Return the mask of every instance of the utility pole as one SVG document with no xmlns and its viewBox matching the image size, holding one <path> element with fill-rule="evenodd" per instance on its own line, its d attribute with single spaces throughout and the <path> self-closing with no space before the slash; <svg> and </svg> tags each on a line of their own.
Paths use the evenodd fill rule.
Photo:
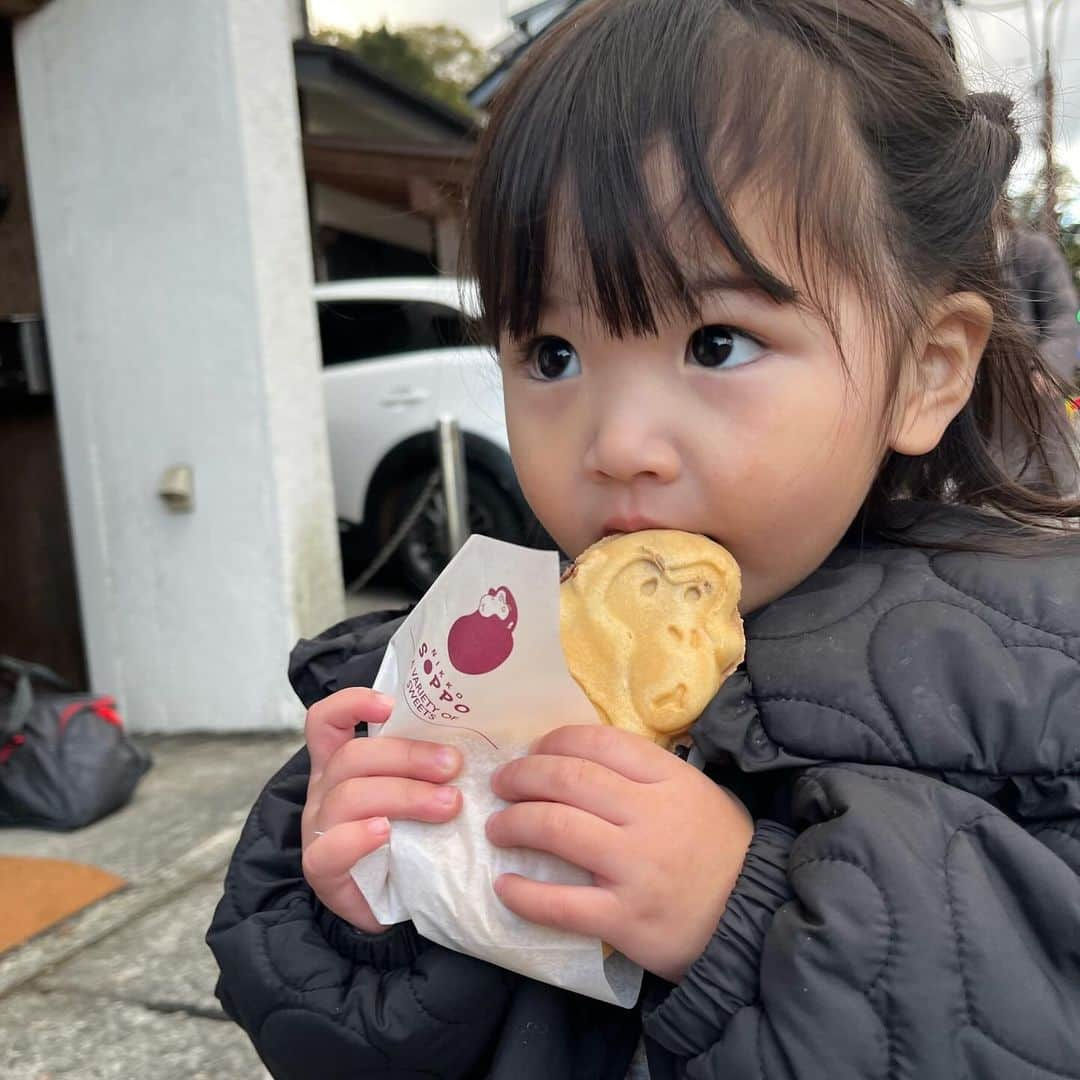
<svg viewBox="0 0 1080 1080">
<path fill-rule="evenodd" d="M 1043 53 L 1043 72 L 1040 84 L 1043 108 L 1043 123 L 1040 141 L 1044 157 L 1044 200 L 1040 224 L 1042 231 L 1056 241 L 1059 237 L 1057 214 L 1057 171 L 1054 156 L 1054 99 L 1055 83 L 1051 61 L 1053 48 L 1053 17 L 1063 0 L 1047 0 L 1044 12 L 1042 41 Z"/>
<path fill-rule="evenodd" d="M 1041 81 L 1041 90 L 1043 102 L 1043 122 L 1040 139 L 1044 160 L 1044 200 L 1040 223 L 1042 231 L 1056 241 L 1058 240 L 1057 197 L 1057 173 L 1054 155 L 1054 78 L 1051 63 L 1050 49 L 1047 44 L 1044 54 L 1044 69 Z"/>
</svg>

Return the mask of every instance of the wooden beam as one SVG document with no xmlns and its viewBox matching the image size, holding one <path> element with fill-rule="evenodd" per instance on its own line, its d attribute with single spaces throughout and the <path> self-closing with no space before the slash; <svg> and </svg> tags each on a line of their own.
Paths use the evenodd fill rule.
<svg viewBox="0 0 1080 1080">
<path fill-rule="evenodd" d="M 320 136 L 306 135 L 303 140 L 304 157 L 306 162 L 335 163 L 352 171 L 373 175 L 399 178 L 405 175 L 421 176 L 436 181 L 461 182 L 467 175 L 473 153 L 473 146 L 463 143 L 446 146 L 425 146 L 418 144 L 384 144 L 338 136 Z"/>
<path fill-rule="evenodd" d="M 431 214 L 460 199 L 463 186 L 467 177 L 472 148 L 466 145 L 447 147 L 402 146 L 366 143 L 360 140 L 331 136 L 306 136 L 303 141 L 305 169 L 309 181 L 321 183 L 406 209 Z"/>
<path fill-rule="evenodd" d="M 46 4 L 49 0 L 0 0 L 0 17 L 15 17 L 28 15 L 33 13 Z"/>
<path fill-rule="evenodd" d="M 411 209 L 418 213 L 431 217 L 436 217 L 443 211 L 446 199 L 437 184 L 423 176 L 409 176 L 407 180 L 410 205 Z"/>
</svg>

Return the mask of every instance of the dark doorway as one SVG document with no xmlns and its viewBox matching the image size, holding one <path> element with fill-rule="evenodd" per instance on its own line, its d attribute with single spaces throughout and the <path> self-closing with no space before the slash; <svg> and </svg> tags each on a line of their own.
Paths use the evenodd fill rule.
<svg viewBox="0 0 1080 1080">
<path fill-rule="evenodd" d="M 438 272 L 430 253 L 422 253 L 372 238 L 324 226 L 319 232 L 327 280 L 399 276 L 430 276 Z"/>
<path fill-rule="evenodd" d="M 88 685 L 73 555 L 56 419 L 51 397 L 5 398 L 0 390 L 0 519 L 0 652 L 46 664 L 80 688 Z"/>
</svg>

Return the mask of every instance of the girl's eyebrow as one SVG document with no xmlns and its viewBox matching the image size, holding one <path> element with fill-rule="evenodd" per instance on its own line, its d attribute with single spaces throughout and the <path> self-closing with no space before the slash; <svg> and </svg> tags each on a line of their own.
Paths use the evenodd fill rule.
<svg viewBox="0 0 1080 1080">
<path fill-rule="evenodd" d="M 687 281 L 687 286 L 691 296 L 701 297 L 713 293 L 744 293 L 751 294 L 751 298 L 764 301 L 773 306 L 777 303 L 751 276 L 739 270 L 718 270 L 708 272 Z M 547 311 L 574 309 L 582 307 L 578 301 L 568 299 L 560 294 L 548 291 L 543 294 L 542 310 Z M 798 303 L 799 295 L 798 290 L 788 285 L 787 294 L 780 302 L 789 303 Z"/>
<path fill-rule="evenodd" d="M 738 292 L 752 294 L 752 299 L 761 299 L 774 306 L 776 302 L 755 279 L 738 270 L 723 270 L 709 273 L 689 281 L 688 286 L 693 295 L 700 296 L 716 292 Z M 781 300 L 785 303 L 796 303 L 800 297 L 798 291 L 791 286 L 787 286 L 787 294 Z"/>
<path fill-rule="evenodd" d="M 691 295 L 698 298 L 720 292 L 734 292 L 747 294 L 749 299 L 773 306 L 777 303 L 755 279 L 737 269 L 710 271 L 687 280 L 687 288 Z M 540 309 L 545 312 L 560 310 L 580 310 L 581 304 L 553 291 L 545 291 Z M 800 295 L 795 288 L 787 286 L 787 294 L 779 302 L 786 303 L 798 303 Z"/>
</svg>

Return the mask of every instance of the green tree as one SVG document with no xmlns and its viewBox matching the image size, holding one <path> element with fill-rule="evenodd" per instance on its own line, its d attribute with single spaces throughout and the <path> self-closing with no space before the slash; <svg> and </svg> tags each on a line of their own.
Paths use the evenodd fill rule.
<svg viewBox="0 0 1080 1080">
<path fill-rule="evenodd" d="M 1080 293 L 1080 222 L 1072 221 L 1068 224 L 1062 224 L 1060 231 L 1061 244 L 1073 275 L 1074 282 Z"/>
<path fill-rule="evenodd" d="M 439 24 L 430 26 L 421 25 L 408 28 L 402 32 L 417 53 L 426 59 L 438 78 L 464 92 L 472 88 L 490 70 L 492 63 L 490 55 L 459 28 Z"/>
<path fill-rule="evenodd" d="M 354 36 L 335 30 L 323 30 L 316 33 L 316 40 L 352 51 L 367 63 L 403 83 L 435 98 L 468 115 L 474 113 L 465 96 L 491 66 L 490 56 L 461 30 L 444 24 L 415 26 L 393 32 L 385 24 L 373 30 L 365 30 Z"/>
</svg>

